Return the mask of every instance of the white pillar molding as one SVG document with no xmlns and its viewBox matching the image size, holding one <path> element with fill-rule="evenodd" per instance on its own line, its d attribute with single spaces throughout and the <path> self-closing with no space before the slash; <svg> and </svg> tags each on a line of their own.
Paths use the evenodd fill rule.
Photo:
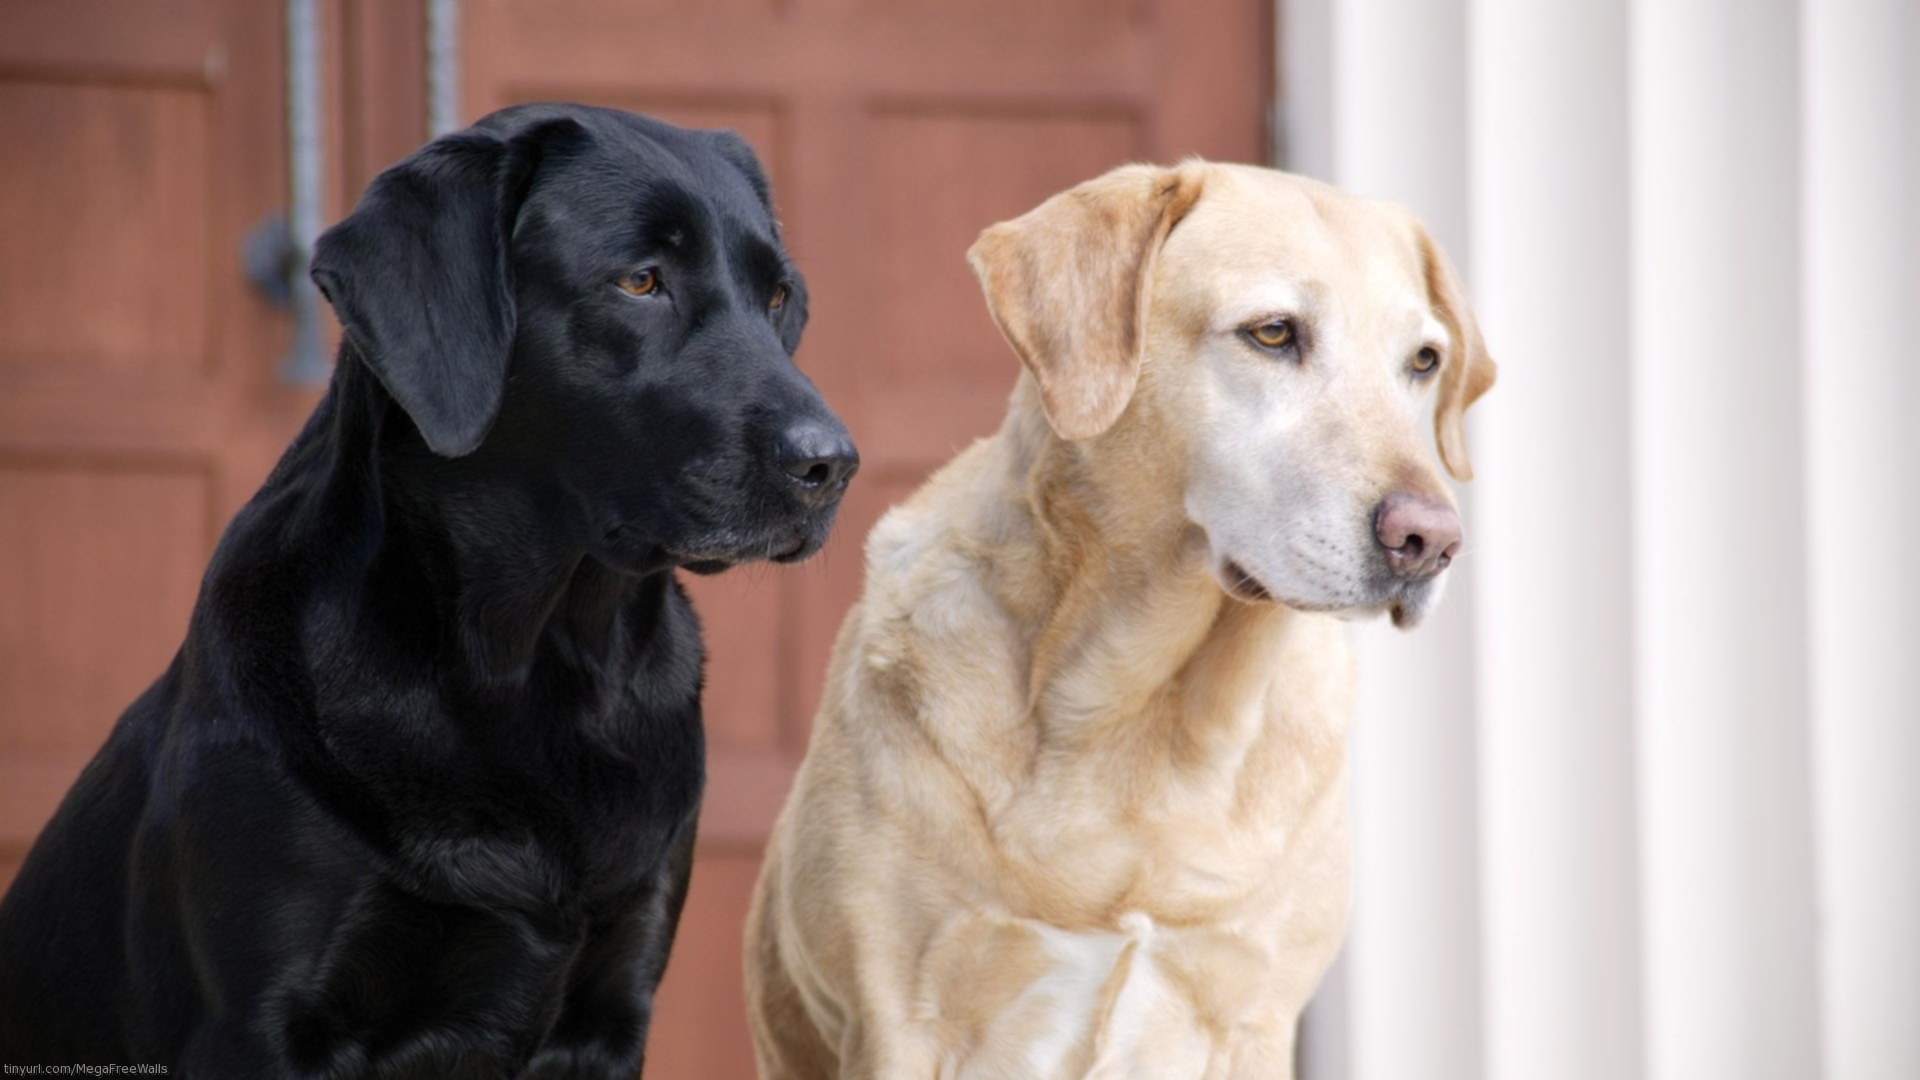
<svg viewBox="0 0 1920 1080">
<path fill-rule="evenodd" d="M 1274 151 L 1274 166 L 1322 178 L 1331 176 L 1334 140 L 1332 131 L 1333 15 L 1336 0 L 1275 0 L 1275 84 L 1280 99 L 1275 103 L 1278 121 Z"/>
<path fill-rule="evenodd" d="M 1632 462 L 1636 746 L 1648 1077 L 1654 1080 L 1801 1080 L 1819 1075 L 1808 748 L 1799 349 L 1798 180 L 1796 10 L 1795 0 L 1637 0 L 1631 7 L 1632 181 Z"/>
<path fill-rule="evenodd" d="M 1807 478 L 1814 813 L 1821 924 L 1820 986 L 1826 1080 L 1889 1080 L 1920 1076 L 1920 678 L 1920 564 L 1910 549 L 1920 530 L 1920 493 L 1914 486 L 1920 455 L 1920 372 L 1914 323 L 1920 311 L 1920 9 L 1912 0 L 1808 0 L 1799 34 L 1805 95 L 1802 113 L 1803 356 Z"/>
<path fill-rule="evenodd" d="M 1640 1075 L 1643 1060 L 1632 741 L 1632 504 L 1629 467 L 1628 46 L 1624 6 L 1612 0 L 1475 0 L 1471 14 L 1470 213 L 1475 290 L 1487 339 L 1504 362 L 1499 385 L 1481 409 L 1476 434 L 1477 603 L 1486 1074 L 1492 1080 L 1613 1080 Z"/>
<path fill-rule="evenodd" d="M 1475 415 L 1470 556 L 1439 619 L 1413 636 L 1361 629 L 1361 697 L 1353 731 L 1355 908 L 1348 950 L 1308 1022 L 1309 1080 L 1487 1077 L 1491 1080 L 1902 1080 L 1920 1076 L 1920 565 L 1920 369 L 1911 322 L 1920 311 L 1920 3 L 1907 0 L 1282 0 L 1282 69 L 1289 167 L 1413 207 L 1463 266 L 1502 379 Z"/>
</svg>

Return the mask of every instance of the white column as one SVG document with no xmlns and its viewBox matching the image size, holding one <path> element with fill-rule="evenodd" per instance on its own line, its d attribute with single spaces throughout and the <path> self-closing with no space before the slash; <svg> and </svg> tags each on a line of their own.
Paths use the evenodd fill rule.
<svg viewBox="0 0 1920 1080">
<path fill-rule="evenodd" d="M 1354 908 L 1346 960 L 1347 1055 L 1353 1080 L 1481 1080 L 1481 1038 L 1476 745 L 1473 688 L 1475 559 L 1472 554 L 1455 570 L 1444 605 L 1426 625 L 1408 635 L 1379 622 L 1358 631 L 1360 694 L 1352 735 Z M 1426 222 L 1471 282 L 1473 255 L 1468 245 L 1466 0 L 1344 0 L 1333 9 L 1331 61 L 1332 180 L 1349 190 L 1404 202 Z M 1478 521 L 1462 492 L 1470 550 L 1477 546 Z M 1505 408 L 1504 393 L 1495 393 L 1484 407 Z"/>
<path fill-rule="evenodd" d="M 1798 182 L 1796 0 L 1638 0 L 1631 6 L 1632 180 L 1631 413 L 1637 765 L 1648 1076 L 1658 1080 L 1807 1080 L 1818 1075 L 1812 852 L 1807 754 L 1800 417 Z"/>
<path fill-rule="evenodd" d="M 1325 179 L 1331 176 L 1335 141 L 1333 127 L 1334 11 L 1340 0 L 1275 0 L 1275 85 L 1278 91 L 1275 166 Z"/>
<path fill-rule="evenodd" d="M 1641 1075 L 1642 1061 L 1632 730 L 1632 602 L 1629 383 L 1627 30 L 1624 5 L 1611 0 L 1475 0 L 1470 20 L 1470 217 L 1474 283 L 1486 336 L 1503 364 L 1500 383 L 1478 416 L 1475 487 L 1480 781 L 1486 1075 L 1494 1080 L 1614 1080 Z"/>
<path fill-rule="evenodd" d="M 1820 992 L 1826 1080 L 1902 1080 L 1920 1075 L 1920 673 L 1920 560 L 1912 552 L 1920 530 L 1920 340 L 1920 22 L 1920 7 L 1911 0 L 1808 0 L 1801 32 L 1803 162 L 1804 360 L 1814 784 L 1822 937 Z"/>
</svg>

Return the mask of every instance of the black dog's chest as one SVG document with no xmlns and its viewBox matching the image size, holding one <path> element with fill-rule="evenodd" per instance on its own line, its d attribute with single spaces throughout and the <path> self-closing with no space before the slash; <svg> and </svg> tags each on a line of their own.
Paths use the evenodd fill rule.
<svg viewBox="0 0 1920 1080">
<path fill-rule="evenodd" d="M 617 663 L 587 664 L 558 646 L 546 650 L 524 676 L 502 690 L 451 692 L 421 686 L 409 709 L 392 713 L 348 696 L 324 702 L 317 727 L 342 734 L 329 738 L 330 753 L 354 779 L 340 785 L 315 784 L 335 813 L 359 826 L 394 876 L 415 894 L 435 901 L 533 913 L 549 921 L 608 918 L 662 858 L 680 826 L 696 813 L 704 782 L 704 739 L 699 712 L 700 645 L 687 602 L 676 588 L 631 619 L 648 631 Z"/>
<path fill-rule="evenodd" d="M 325 940 L 309 943 L 322 968 L 292 985 L 287 1043 L 293 1058 L 323 1075 L 336 1063 L 364 1059 L 394 1063 L 381 1076 L 536 1077 L 631 1077 L 639 1066 L 652 987 L 663 964 L 684 875 L 675 872 L 689 851 L 703 780 L 704 744 L 698 710 L 699 639 L 670 623 L 692 612 L 673 594 L 659 620 L 674 633 L 656 635 L 618 672 L 556 662 L 538 665 L 514 692 L 490 696 L 421 694 L 418 713 L 402 722 L 354 724 L 357 733 L 434 731 L 435 737 L 398 746 L 369 733 L 344 748 L 356 775 L 380 777 L 380 763 L 405 752 L 413 761 L 406 784 L 374 782 L 358 791 L 378 812 L 362 821 L 370 876 L 354 889 Z"/>
<path fill-rule="evenodd" d="M 520 913 L 551 934 L 566 937 L 578 926 L 604 923 L 621 915 L 657 879 L 660 866 L 695 820 L 702 788 L 703 746 L 697 726 L 652 739 L 645 758 L 594 750 L 560 755 L 558 761 L 496 762 L 462 771 L 466 786 L 449 786 L 428 806 L 433 818 L 411 813 L 400 824 L 392 872 L 411 892 L 436 902 Z"/>
<path fill-rule="evenodd" d="M 364 892 L 335 931 L 324 968 L 287 985 L 285 1045 L 290 1063 L 322 1075 L 346 1062 L 372 1059 L 388 1063 L 381 1076 L 539 1077 L 631 1076 L 638 1066 L 648 1007 L 640 974 L 651 950 L 644 906 L 602 925 L 541 926 L 537 918 L 434 904 L 385 886 Z"/>
</svg>

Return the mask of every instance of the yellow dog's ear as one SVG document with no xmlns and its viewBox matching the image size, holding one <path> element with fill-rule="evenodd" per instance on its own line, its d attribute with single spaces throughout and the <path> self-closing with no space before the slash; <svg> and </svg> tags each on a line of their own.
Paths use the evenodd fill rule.
<svg viewBox="0 0 1920 1080">
<path fill-rule="evenodd" d="M 987 228 L 967 253 L 995 321 L 1037 383 L 1046 415 L 1057 435 L 1070 440 L 1088 439 L 1107 431 L 1124 411 L 1133 393 L 1144 347 L 1149 285 L 1156 257 L 1171 227 L 1192 208 L 1200 193 L 1201 162 L 1172 168 L 1127 165 L 1056 195 L 1021 217 Z"/>
<path fill-rule="evenodd" d="M 1415 223 L 1416 240 L 1433 311 L 1445 325 L 1452 340 L 1452 352 L 1442 373 L 1435 417 L 1435 431 L 1440 455 L 1449 472 L 1460 481 L 1472 480 L 1472 472 L 1464 426 L 1464 411 L 1495 383 L 1497 372 L 1456 271 L 1424 227 Z"/>
</svg>

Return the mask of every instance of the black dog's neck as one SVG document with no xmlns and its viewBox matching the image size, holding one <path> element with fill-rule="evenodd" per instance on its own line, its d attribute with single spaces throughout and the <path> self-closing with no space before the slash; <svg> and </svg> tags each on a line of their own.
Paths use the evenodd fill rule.
<svg viewBox="0 0 1920 1080">
<path fill-rule="evenodd" d="M 432 453 L 374 376 L 344 345 L 334 383 L 331 431 L 338 471 L 329 487 L 373 511 L 362 515 L 372 535 L 365 570 L 370 578 L 412 577 L 427 588 L 444 645 L 452 645 L 475 683 L 509 687 L 526 681 L 543 652 L 594 670 L 618 669 L 620 656 L 638 645 L 622 616 L 642 602 L 663 602 L 671 582 L 671 570 L 642 575 L 619 572 L 587 553 L 584 522 L 570 521 L 575 509 L 545 479 L 507 471 L 482 450 L 465 459 L 444 459 Z"/>
</svg>

